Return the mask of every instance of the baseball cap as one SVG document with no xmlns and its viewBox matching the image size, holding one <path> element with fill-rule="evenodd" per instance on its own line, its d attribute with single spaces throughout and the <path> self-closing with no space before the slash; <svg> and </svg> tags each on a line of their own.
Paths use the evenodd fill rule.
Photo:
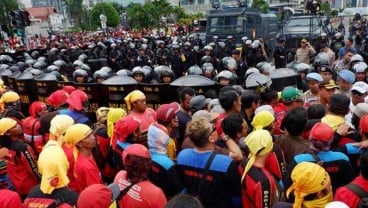
<svg viewBox="0 0 368 208">
<path fill-rule="evenodd" d="M 203 110 L 206 105 L 210 103 L 209 102 L 212 100 L 209 98 L 204 98 L 206 97 L 202 95 L 198 95 L 196 96 L 195 96 L 191 99 L 190 104 L 190 108 L 192 112 L 195 112 L 199 110 Z"/>
<path fill-rule="evenodd" d="M 125 163 L 126 158 L 128 155 L 132 155 L 144 158 L 150 158 L 150 154 L 147 148 L 144 146 L 140 144 L 131 144 L 123 151 L 122 155 L 123 163 Z"/>
<path fill-rule="evenodd" d="M 328 72 L 333 73 L 333 70 L 331 69 L 332 68 L 326 65 L 322 65 L 318 67 L 318 71 L 319 73 L 324 72 Z"/>
<path fill-rule="evenodd" d="M 368 104 L 366 103 L 361 103 L 357 104 L 353 109 L 352 107 L 352 111 L 357 117 L 361 118 L 365 115 L 368 114 Z"/>
<path fill-rule="evenodd" d="M 301 99 L 301 95 L 303 95 L 301 93 L 297 88 L 292 86 L 287 86 L 289 87 L 285 87 L 281 93 L 281 97 L 283 101 L 293 101 L 299 99 Z"/>
<path fill-rule="evenodd" d="M 312 140 L 317 140 L 327 142 L 331 141 L 332 137 L 333 139 L 334 132 L 330 126 L 324 123 L 316 123 L 312 128 L 311 130 L 309 139 Z"/>
<path fill-rule="evenodd" d="M 317 82 L 322 82 L 323 80 L 322 76 L 320 74 L 313 72 L 312 73 L 308 73 L 306 77 L 307 81 L 314 80 L 319 81 Z"/>
<path fill-rule="evenodd" d="M 209 122 L 213 122 L 219 115 L 219 113 L 213 112 L 209 112 L 206 110 L 200 110 L 196 112 L 192 115 L 192 120 L 196 119 L 200 117 L 202 117 L 206 118 Z"/>
<path fill-rule="evenodd" d="M 335 81 L 331 79 L 332 80 L 326 81 L 324 81 L 320 83 L 320 86 L 326 89 L 330 89 L 339 88 L 338 84 L 337 86 L 335 82 Z"/>
<path fill-rule="evenodd" d="M 338 76 L 347 82 L 351 84 L 353 84 L 355 80 L 355 74 L 352 72 L 348 70 L 344 69 L 345 70 L 341 70 L 338 74 Z"/>
<path fill-rule="evenodd" d="M 357 91 L 362 94 L 366 93 L 368 90 L 368 84 L 364 82 L 360 81 L 355 83 L 354 84 L 352 87 L 351 91 L 355 91 L 353 90 Z"/>
<path fill-rule="evenodd" d="M 180 105 L 176 102 L 171 102 L 173 103 L 165 104 L 162 105 L 156 110 L 157 120 L 160 120 L 164 122 L 168 122 L 172 120 L 175 116 L 178 111 L 179 111 L 180 107 Z"/>
<path fill-rule="evenodd" d="M 89 186 L 82 191 L 78 198 L 78 200 L 77 204 L 78 208 L 109 208 L 113 201 L 115 201 L 118 197 L 120 193 L 120 189 L 118 185 L 113 183 L 107 186 L 106 186 L 102 184 L 94 184 Z"/>
</svg>

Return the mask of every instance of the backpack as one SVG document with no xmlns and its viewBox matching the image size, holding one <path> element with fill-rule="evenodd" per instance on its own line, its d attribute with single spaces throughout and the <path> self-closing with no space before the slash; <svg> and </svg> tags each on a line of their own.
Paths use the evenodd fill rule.
<svg viewBox="0 0 368 208">
<path fill-rule="evenodd" d="M 368 193 L 358 185 L 350 183 L 345 186 L 347 188 L 351 191 L 358 196 L 359 196 L 360 200 L 359 205 L 358 203 L 358 208 L 368 208 Z"/>
<path fill-rule="evenodd" d="M 24 202 L 24 207 L 27 208 L 70 208 L 74 207 L 66 203 L 63 202 L 66 201 L 62 198 L 58 199 L 40 198 L 27 198 Z"/>
</svg>

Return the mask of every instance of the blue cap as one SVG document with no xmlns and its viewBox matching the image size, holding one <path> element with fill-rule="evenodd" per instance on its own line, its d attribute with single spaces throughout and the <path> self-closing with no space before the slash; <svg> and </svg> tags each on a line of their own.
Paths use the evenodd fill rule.
<svg viewBox="0 0 368 208">
<path fill-rule="evenodd" d="M 352 72 L 348 70 L 345 69 L 341 71 L 338 74 L 338 76 L 344 80 L 345 81 L 351 84 L 353 84 L 355 81 L 355 74 Z"/>
<path fill-rule="evenodd" d="M 322 76 L 320 74 L 313 72 L 312 73 L 308 73 L 306 77 L 307 81 L 314 80 L 319 81 L 317 82 L 322 82 L 323 80 Z"/>
</svg>

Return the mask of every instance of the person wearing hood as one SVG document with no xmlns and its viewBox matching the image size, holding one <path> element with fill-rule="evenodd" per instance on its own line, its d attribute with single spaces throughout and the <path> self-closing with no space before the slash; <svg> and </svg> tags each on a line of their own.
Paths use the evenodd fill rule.
<svg viewBox="0 0 368 208">
<path fill-rule="evenodd" d="M 87 109 L 89 105 L 88 98 L 87 94 L 81 90 L 79 89 L 73 91 L 67 99 L 66 101 L 69 105 L 68 109 L 63 109 L 58 112 L 62 115 L 68 115 L 73 118 L 74 122 L 77 123 L 85 124 L 89 126 L 90 126 L 94 125 L 92 123 L 86 115 Z"/>
<path fill-rule="evenodd" d="M 295 201 L 292 203 L 288 203 L 282 202 L 275 204 L 274 208 L 299 208 L 303 207 L 308 208 L 324 208 L 327 204 L 333 200 L 333 194 L 331 186 L 331 181 L 330 177 L 328 173 L 324 168 L 317 164 L 310 162 L 301 162 L 292 170 L 291 177 L 292 183 L 290 187 L 286 187 L 288 192 L 286 192 L 287 198 L 292 192 L 295 197 Z"/>
<path fill-rule="evenodd" d="M 48 98 L 47 97 L 47 102 L 50 106 L 50 111 L 65 109 L 67 108 L 67 100 L 70 95 L 68 92 L 62 89 L 61 90 L 57 90 L 50 94 Z"/>
<path fill-rule="evenodd" d="M 11 118 L 16 119 L 18 123 L 22 123 L 20 122 L 26 117 L 21 113 L 21 109 L 20 100 L 19 94 L 13 91 L 8 91 L 1 95 L 0 102 L 0 106 L 1 118 L 7 117 Z"/>
<path fill-rule="evenodd" d="M 156 122 L 156 112 L 151 108 L 147 107 L 146 98 L 145 94 L 142 92 L 138 90 L 133 90 L 135 91 L 130 92 L 124 99 L 126 103 L 128 111 L 130 111 L 127 117 L 132 117 L 140 122 L 141 126 L 141 132 L 140 137 L 133 143 L 139 143 L 144 145 L 147 146 L 147 132 L 149 127 L 152 123 Z"/>
<path fill-rule="evenodd" d="M 167 147 L 170 138 L 166 127 L 158 123 L 154 123 L 149 127 L 148 132 L 148 145 L 151 157 L 152 162 L 151 169 L 149 176 L 150 181 L 154 184 L 161 188 L 164 192 L 167 198 L 171 198 L 180 192 L 183 188 L 175 168 L 175 163 L 167 155 Z"/>
<path fill-rule="evenodd" d="M 77 192 L 80 193 L 84 189 L 90 185 L 95 184 L 102 184 L 101 174 L 95 161 L 93 157 L 92 150 L 96 145 L 96 140 L 92 130 L 90 127 L 84 124 L 75 124 L 66 130 L 63 140 L 65 144 L 68 148 L 72 150 L 72 153 L 75 164 L 74 165 L 74 175 L 76 179 L 78 186 Z"/>
<path fill-rule="evenodd" d="M 147 148 L 140 144 L 132 144 L 124 150 L 124 152 L 120 155 L 126 169 L 121 171 L 115 176 L 114 183 L 118 184 L 121 190 L 127 193 L 121 197 L 117 197 L 117 204 L 121 207 L 128 207 L 151 208 L 162 208 L 167 202 L 164 192 L 158 187 L 148 180 L 148 175 L 151 168 L 151 159 L 150 154 Z"/>
<path fill-rule="evenodd" d="M 41 153 L 39 157 L 38 163 L 39 171 L 42 176 L 40 184 L 33 187 L 29 193 L 24 203 L 24 207 L 34 207 L 36 203 L 38 207 L 48 207 L 52 204 L 62 207 L 69 207 L 76 206 L 78 198 L 78 194 L 74 191 L 67 187 L 69 182 L 67 174 L 67 170 L 69 169 L 69 164 L 65 154 L 62 149 L 56 141 L 49 141 L 45 146 Z"/>
<path fill-rule="evenodd" d="M 40 101 L 36 101 L 31 104 L 29 108 L 29 112 L 30 116 L 26 118 L 22 121 L 22 125 L 24 133 L 24 138 L 27 143 L 34 149 L 36 154 L 39 155 L 42 150 L 43 146 L 47 143 L 44 137 L 39 131 L 41 124 L 40 125 L 39 117 L 48 112 L 46 104 Z"/>
<path fill-rule="evenodd" d="M 7 169 L 9 177 L 11 181 L 14 186 L 15 191 L 17 191 L 21 197 L 25 197 L 29 192 L 31 188 L 40 182 L 41 177 L 38 172 L 37 165 L 37 158 L 34 153 L 33 149 L 19 138 L 23 136 L 23 131 L 20 125 L 14 119 L 8 118 L 2 118 L 0 121 L 0 146 L 5 147 L 10 151 L 6 159 L 7 163 Z"/>
</svg>

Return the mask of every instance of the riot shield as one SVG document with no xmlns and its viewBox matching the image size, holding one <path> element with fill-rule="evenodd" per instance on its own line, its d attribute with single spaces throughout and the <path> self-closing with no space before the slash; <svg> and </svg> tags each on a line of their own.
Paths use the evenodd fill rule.
<svg viewBox="0 0 368 208">
<path fill-rule="evenodd" d="M 292 69 L 286 68 L 279 68 L 272 72 L 269 75 L 272 80 L 272 83 L 271 88 L 278 91 L 282 91 L 284 87 L 289 86 L 297 86 L 298 89 L 302 89 L 302 80 L 299 74 Z"/>
<path fill-rule="evenodd" d="M 118 108 L 122 108 L 127 111 L 127 107 L 124 101 L 124 97 L 132 91 L 136 89 L 137 89 L 137 82 L 132 78 L 128 76 L 114 76 L 104 81 L 101 87 L 101 91 L 104 98 L 103 101 L 105 106 L 110 107 Z"/>
<path fill-rule="evenodd" d="M 101 107 L 105 105 L 104 104 L 102 101 L 104 98 L 103 94 L 101 94 L 101 89 L 100 84 L 96 83 L 74 83 L 74 85 L 76 88 L 81 90 L 85 92 L 87 95 L 89 99 L 89 105 L 87 111 L 87 115 L 92 122 L 95 123 L 96 121 L 96 112 L 100 106 Z"/>
<path fill-rule="evenodd" d="M 89 59 L 88 61 L 88 65 L 91 67 L 92 73 L 100 69 L 102 69 L 100 68 L 104 66 L 108 66 L 108 64 L 107 59 Z"/>
<path fill-rule="evenodd" d="M 29 72 L 25 72 L 15 77 L 14 84 L 15 82 L 14 88 L 15 86 L 14 90 L 18 93 L 20 97 L 22 113 L 26 116 L 30 115 L 29 114 L 28 110 L 30 105 L 32 102 L 37 100 L 37 88 L 33 79 L 33 75 Z"/>
<path fill-rule="evenodd" d="M 151 84 L 139 83 L 138 85 L 138 89 L 142 91 L 145 94 L 147 106 L 155 110 L 157 110 L 160 105 L 166 103 L 173 101 L 168 95 L 169 85 L 167 84 Z"/>
<path fill-rule="evenodd" d="M 47 101 L 46 101 L 49 95 L 58 89 L 57 80 L 56 76 L 53 76 L 55 75 L 48 73 L 50 74 L 43 74 L 35 78 L 34 81 L 37 88 L 37 99 L 42 102 L 47 103 Z"/>
</svg>

